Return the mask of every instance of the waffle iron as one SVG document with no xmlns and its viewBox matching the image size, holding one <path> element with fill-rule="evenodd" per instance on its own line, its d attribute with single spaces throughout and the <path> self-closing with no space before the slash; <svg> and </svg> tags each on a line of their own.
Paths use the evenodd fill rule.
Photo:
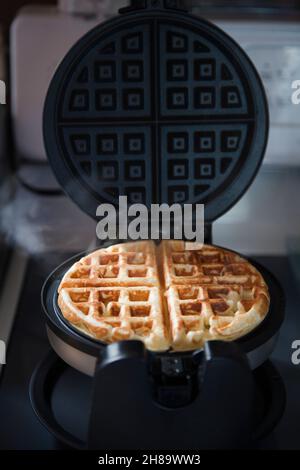
<svg viewBox="0 0 300 470">
<path fill-rule="evenodd" d="M 69 197 L 88 214 L 95 218 L 98 204 L 110 203 L 117 207 L 119 195 L 127 195 L 129 204 L 176 203 L 205 203 L 205 243 L 212 243 L 212 222 L 236 203 L 252 182 L 261 164 L 268 137 L 268 114 L 266 98 L 260 78 L 250 60 L 235 42 L 217 27 L 180 9 L 177 0 L 153 1 L 135 1 L 117 17 L 92 30 L 76 43 L 59 66 L 50 85 L 44 108 L 44 137 L 48 158 L 59 182 Z M 43 360 L 32 378 L 30 392 L 33 407 L 41 421 L 64 443 L 73 447 L 105 449 L 118 448 L 230 448 L 248 445 L 272 430 L 282 414 L 284 399 L 283 385 L 275 369 L 267 360 L 273 349 L 284 315 L 284 298 L 280 285 L 271 273 L 255 263 L 269 286 L 271 301 L 269 315 L 252 333 L 232 343 L 217 341 L 207 343 L 204 349 L 186 353 L 154 353 L 146 351 L 142 342 L 125 341 L 108 346 L 76 331 L 63 318 L 57 304 L 57 289 L 64 272 L 85 253 L 67 260 L 50 275 L 43 288 L 42 301 L 50 343 L 56 353 Z M 82 381 L 89 380 L 89 415 L 86 438 L 84 443 L 64 429 L 57 421 L 50 397 L 68 366 L 82 373 Z M 269 405 L 254 419 L 258 392 Z"/>
</svg>

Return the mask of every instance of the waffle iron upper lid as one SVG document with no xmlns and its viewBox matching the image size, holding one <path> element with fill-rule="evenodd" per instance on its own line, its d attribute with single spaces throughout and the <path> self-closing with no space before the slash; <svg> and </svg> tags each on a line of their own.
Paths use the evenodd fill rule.
<svg viewBox="0 0 300 470">
<path fill-rule="evenodd" d="M 231 207 L 244 193 L 252 181 L 262 161 L 268 136 L 268 112 L 264 90 L 256 70 L 243 50 L 228 36 L 217 27 L 176 8 L 177 1 L 136 1 L 137 6 L 125 10 L 117 17 L 96 27 L 77 42 L 66 56 L 58 68 L 49 87 L 44 110 L 44 140 L 49 161 L 61 185 L 69 196 L 87 213 L 96 218 L 96 206 L 105 202 L 118 206 L 119 195 L 128 195 L 128 204 L 143 203 L 149 207 L 151 203 L 205 203 L 205 216 L 207 221 L 213 221 Z"/>
</svg>

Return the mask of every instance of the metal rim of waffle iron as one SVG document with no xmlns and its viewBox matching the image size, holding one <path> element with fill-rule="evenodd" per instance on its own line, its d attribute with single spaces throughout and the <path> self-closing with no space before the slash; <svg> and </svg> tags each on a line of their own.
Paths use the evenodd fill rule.
<svg viewBox="0 0 300 470">
<path fill-rule="evenodd" d="M 61 358 L 67 363 L 76 369 L 88 375 L 93 375 L 97 360 L 102 349 L 107 346 L 104 342 L 91 338 L 70 325 L 63 317 L 57 303 L 57 289 L 65 272 L 77 261 L 88 253 L 84 252 L 71 258 L 66 261 L 52 272 L 44 284 L 42 292 L 42 305 L 46 317 L 48 337 L 52 347 Z M 278 333 L 284 317 L 284 298 L 281 287 L 275 277 L 261 265 L 248 259 L 260 272 L 268 286 L 270 295 L 270 306 L 269 311 L 264 320 L 253 331 L 235 341 L 247 356 L 249 361 L 250 367 L 254 369 L 263 363 L 270 355 L 275 345 Z M 152 352 L 148 353 L 157 356 L 188 357 L 198 353 L 200 350 L 190 352 Z"/>
</svg>

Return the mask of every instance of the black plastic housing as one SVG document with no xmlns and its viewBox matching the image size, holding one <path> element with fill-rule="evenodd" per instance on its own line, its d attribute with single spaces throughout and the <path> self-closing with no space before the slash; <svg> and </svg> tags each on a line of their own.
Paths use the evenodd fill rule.
<svg viewBox="0 0 300 470">
<path fill-rule="evenodd" d="M 206 347 L 205 356 L 200 360 L 203 367 L 199 369 L 197 380 L 200 385 L 192 403 L 180 408 L 165 407 L 156 403 L 145 367 L 146 356 L 141 343 L 136 346 L 132 341 L 109 346 L 99 366 L 96 379 L 92 379 L 69 370 L 68 366 L 52 352 L 44 358 L 33 374 L 30 385 L 30 398 L 34 410 L 40 420 L 59 442 L 59 446 L 65 448 L 108 450 L 113 449 L 157 449 L 183 450 L 251 448 L 257 446 L 257 441 L 267 436 L 275 428 L 283 413 L 286 399 L 284 386 L 278 373 L 272 364 L 268 361 L 254 372 L 250 372 L 245 360 L 234 344 L 212 343 Z M 68 399 L 72 405 L 66 408 L 64 396 L 70 391 L 71 384 L 76 384 L 76 391 Z M 75 422 L 73 412 L 67 412 L 73 409 L 78 410 Z"/>
</svg>

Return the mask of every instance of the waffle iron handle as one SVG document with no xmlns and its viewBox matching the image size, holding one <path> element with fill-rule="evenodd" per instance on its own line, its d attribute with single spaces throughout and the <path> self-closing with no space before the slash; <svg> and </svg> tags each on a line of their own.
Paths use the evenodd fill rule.
<svg viewBox="0 0 300 470">
<path fill-rule="evenodd" d="M 87 448 L 102 450 L 123 448 L 124 449 L 140 448 L 144 449 L 163 448 L 197 448 L 200 444 L 204 448 L 215 448 L 216 444 L 222 448 L 241 447 L 250 441 L 253 429 L 253 377 L 246 358 L 236 344 L 217 341 L 206 344 L 204 352 L 196 351 L 190 360 L 195 371 L 197 389 L 191 401 L 175 407 L 172 400 L 187 396 L 186 392 L 178 394 L 171 382 L 164 383 L 165 388 L 163 396 L 168 398 L 164 403 L 156 399 L 153 392 L 154 386 L 153 377 L 150 371 L 151 353 L 147 352 L 143 343 L 138 341 L 124 341 L 106 346 L 99 358 L 94 375 Z M 164 364 L 164 373 L 171 374 L 173 367 L 169 368 L 170 364 Z M 186 356 L 179 354 L 178 359 L 184 361 Z M 175 369 L 181 370 L 178 363 Z M 164 358 L 171 358 L 170 354 Z"/>
<path fill-rule="evenodd" d="M 144 448 L 139 446 L 139 428 L 143 429 L 146 425 L 144 413 L 145 409 L 145 400 L 150 399 L 149 385 L 146 363 L 146 350 L 143 342 L 131 340 L 112 343 L 102 350 L 96 366 L 93 382 L 92 402 L 90 413 L 87 448 L 101 450 L 114 449 L 133 449 L 132 432 L 138 435 L 135 441 L 136 448 Z"/>
<path fill-rule="evenodd" d="M 228 428 L 224 428 L 221 413 L 216 421 L 208 420 L 206 414 L 210 412 L 210 403 L 203 403 L 202 409 L 197 406 L 196 400 L 188 407 L 183 410 L 165 410 L 156 406 L 150 410 L 150 418 L 154 417 L 159 421 L 155 422 L 155 432 L 151 433 L 151 420 L 147 415 L 147 421 L 143 421 L 143 412 L 148 410 L 143 409 L 141 415 L 142 426 L 138 428 L 135 426 L 139 417 L 138 411 L 134 408 L 132 419 L 125 421 L 121 421 L 119 402 L 123 392 L 123 382 L 122 377 L 117 377 L 117 386 L 110 391 L 115 401 L 109 403 L 103 402 L 104 398 L 100 392 L 98 399 L 103 404 L 106 414 L 98 416 L 98 426 L 102 426 L 102 432 L 97 434 L 100 443 L 108 449 L 113 447 L 107 440 L 109 439 L 108 430 L 114 430 L 111 439 L 118 448 L 124 448 L 124 434 L 128 442 L 128 448 L 146 448 L 147 444 L 151 449 L 158 448 L 158 444 L 166 448 L 178 448 L 178 441 L 181 449 L 185 444 L 187 448 L 211 448 L 211 442 L 204 441 L 210 438 L 215 449 L 221 444 L 225 446 L 224 438 L 228 437 Z M 84 449 L 91 446 L 91 436 L 89 443 L 80 441 L 61 427 L 56 418 L 51 403 L 51 398 L 55 385 L 68 366 L 51 351 L 35 370 L 30 383 L 30 397 L 33 408 L 40 420 L 57 439 L 69 447 L 79 449 Z M 285 390 L 281 379 L 275 368 L 270 364 L 265 364 L 264 369 L 256 372 L 261 374 L 260 380 L 265 384 L 265 375 L 266 369 L 271 380 L 267 381 L 270 387 L 267 391 L 267 396 L 270 396 L 270 406 L 263 422 L 255 431 L 252 441 L 260 439 L 271 432 L 281 418 L 285 404 Z M 221 353 L 219 345 L 210 343 L 206 348 L 206 354 L 208 362 L 217 360 Z M 227 404 L 224 400 L 225 396 L 221 387 L 212 391 L 226 411 L 233 403 Z M 143 348 L 132 344 L 132 355 L 137 357 L 138 348 L 143 357 L 144 353 Z M 242 389 L 241 384 L 237 387 L 241 402 L 248 397 L 244 397 L 245 385 Z M 199 353 L 195 353 L 195 362 L 205 364 Z M 150 424 L 150 437 L 146 436 L 146 442 L 142 440 L 145 431 L 149 430 Z M 238 447 L 233 439 L 226 448 L 232 448 Z M 142 398 L 142 389 L 138 388 L 135 392 Z M 217 434 L 221 428 L 221 441 L 217 441 Z M 137 387 L 138 383 L 134 379 L 131 387 Z M 232 354 L 225 344 L 226 354 Z M 96 381 L 101 387 L 101 383 L 96 374 Z M 154 416 L 159 410 L 160 416 Z M 183 433 L 177 436 L 176 431 Z M 103 381 L 102 388 L 106 388 Z M 154 442 L 153 437 L 159 440 Z M 169 419 L 169 414 L 171 421 L 164 422 Z M 134 435 L 128 436 L 132 431 Z M 243 363 L 239 364 L 244 367 Z"/>
<path fill-rule="evenodd" d="M 206 414 L 210 417 L 206 420 L 210 426 L 211 421 L 217 423 L 220 427 L 224 426 L 224 430 L 220 432 L 219 441 L 228 437 L 228 443 L 223 442 L 225 448 L 231 448 L 234 441 L 234 448 L 245 448 L 253 443 L 254 416 L 255 396 L 255 386 L 252 372 L 245 354 L 235 342 L 215 341 L 207 341 L 204 347 L 204 359 L 199 366 L 199 395 L 203 403 L 209 404 L 212 408 L 212 412 Z"/>
</svg>

